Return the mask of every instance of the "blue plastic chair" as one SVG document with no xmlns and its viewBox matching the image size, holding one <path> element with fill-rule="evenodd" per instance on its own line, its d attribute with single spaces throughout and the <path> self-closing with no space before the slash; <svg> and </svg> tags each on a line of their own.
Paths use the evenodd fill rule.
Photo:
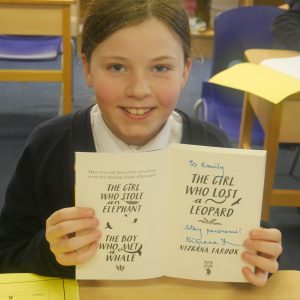
<svg viewBox="0 0 300 300">
<path fill-rule="evenodd" d="M 241 113 L 242 109 L 241 104 L 243 97 L 243 92 L 227 88 L 226 89 L 221 86 L 205 81 L 202 84 L 202 92 L 200 101 L 202 106 L 202 115 L 203 119 L 219 127 L 224 130 L 232 142 L 232 143 L 237 144 L 239 139 L 239 135 L 241 119 Z M 258 145 L 262 144 L 263 138 L 263 132 L 259 123 L 255 121 L 253 131 L 255 134 L 252 138 L 253 144 Z"/>
<path fill-rule="evenodd" d="M 29 36 L 7 35 L 0 35 L 0 59 L 11 60 L 47 60 L 56 59 L 59 53 L 61 53 L 61 48 L 62 38 L 54 36 Z"/>
<path fill-rule="evenodd" d="M 5 67 L 1 69 L 0 80 L 3 81 L 46 82 L 61 82 L 61 98 L 59 108 L 59 114 L 71 112 L 72 106 L 72 85 L 71 74 L 72 66 L 71 64 L 72 54 L 70 59 L 62 55 L 69 51 L 67 46 L 65 52 L 62 45 L 64 44 L 62 36 L 22 35 L 0 35 L 0 57 L 1 67 Z M 32 61 L 53 61 L 53 67 L 40 68 L 39 66 L 33 69 Z M 61 55 L 62 57 L 59 62 L 58 58 Z M 58 63 L 60 63 L 60 68 L 57 68 Z M 65 65 L 71 66 L 66 69 Z M 18 67 L 12 69 L 14 66 Z"/>
<path fill-rule="evenodd" d="M 273 47 L 274 41 L 271 30 L 274 18 L 283 12 L 282 10 L 274 6 L 245 6 L 232 9 L 224 12 L 217 16 L 214 21 L 214 31 L 215 33 L 211 75 L 214 75 L 227 68 L 232 64 L 236 62 L 240 62 L 244 60 L 244 51 L 251 48 L 269 49 Z"/>
<path fill-rule="evenodd" d="M 249 6 L 245 7 L 240 7 L 229 10 L 222 13 L 215 18 L 214 25 L 214 43 L 211 76 L 231 66 L 244 60 L 244 50 L 251 48 L 258 48 L 267 49 L 273 47 L 273 40 L 271 30 L 272 23 L 275 17 L 283 12 L 281 9 L 271 6 Z M 238 143 L 243 103 L 243 92 L 215 85 L 207 82 L 203 82 L 202 89 L 201 99 L 195 103 L 194 110 L 195 115 L 198 116 L 199 106 L 202 105 L 203 109 L 203 118 L 208 121 L 214 123 L 225 131 L 233 143 Z M 263 138 L 263 130 L 256 119 L 254 127 L 252 142 L 257 145 L 262 144 Z"/>
</svg>

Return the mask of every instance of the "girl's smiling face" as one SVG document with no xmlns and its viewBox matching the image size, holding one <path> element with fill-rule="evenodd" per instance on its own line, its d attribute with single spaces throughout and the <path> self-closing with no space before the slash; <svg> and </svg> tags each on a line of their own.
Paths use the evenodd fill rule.
<svg viewBox="0 0 300 300">
<path fill-rule="evenodd" d="M 89 63 L 83 55 L 83 64 L 88 84 L 95 90 L 96 98 L 106 124 L 115 135 L 128 145 L 144 145 L 154 137 L 162 128 L 175 107 L 182 88 L 187 80 L 191 64 L 189 60 L 185 65 L 182 45 L 176 35 L 163 23 L 153 18 L 138 25 L 124 28 L 114 33 L 97 46 L 92 55 Z"/>
</svg>

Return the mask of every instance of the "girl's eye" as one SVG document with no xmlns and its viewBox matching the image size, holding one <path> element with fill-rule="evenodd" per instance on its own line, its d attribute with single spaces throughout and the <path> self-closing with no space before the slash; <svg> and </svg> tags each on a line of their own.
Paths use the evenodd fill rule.
<svg viewBox="0 0 300 300">
<path fill-rule="evenodd" d="M 110 70 L 114 72 L 121 72 L 125 71 L 125 67 L 121 64 L 111 64 L 113 65 L 109 65 L 108 68 Z"/>
<path fill-rule="evenodd" d="M 154 67 L 154 71 L 159 72 L 166 72 L 170 70 L 170 67 L 169 67 L 165 65 L 158 65 Z"/>
</svg>

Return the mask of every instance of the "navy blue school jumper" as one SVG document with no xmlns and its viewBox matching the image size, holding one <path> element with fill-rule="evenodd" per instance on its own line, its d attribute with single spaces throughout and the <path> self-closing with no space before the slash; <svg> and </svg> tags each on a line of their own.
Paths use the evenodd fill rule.
<svg viewBox="0 0 300 300">
<path fill-rule="evenodd" d="M 53 213 L 62 208 L 74 206 L 74 151 L 96 152 L 93 137 L 90 119 L 90 107 L 74 114 L 56 118 L 43 123 L 36 128 L 27 141 L 17 165 L 16 169 L 7 189 L 6 198 L 0 217 L 0 273 L 27 272 L 48 276 L 56 276 L 66 278 L 75 278 L 75 266 L 68 267 L 58 264 L 45 238 L 45 221 Z M 179 111 L 183 121 L 183 133 L 181 143 L 220 147 L 230 147 L 230 143 L 223 131 L 207 123 L 189 117 L 185 114 Z"/>
</svg>

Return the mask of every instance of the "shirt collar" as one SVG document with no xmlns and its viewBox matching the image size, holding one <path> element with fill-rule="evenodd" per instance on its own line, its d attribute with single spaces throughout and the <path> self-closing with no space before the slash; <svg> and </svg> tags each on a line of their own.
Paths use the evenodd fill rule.
<svg viewBox="0 0 300 300">
<path fill-rule="evenodd" d="M 182 121 L 181 117 L 178 113 L 174 112 L 170 115 L 166 123 L 159 133 L 151 140 L 146 144 L 142 146 L 128 145 L 118 138 L 114 134 L 107 126 L 102 117 L 102 114 L 97 104 L 91 110 L 90 114 L 93 136 L 97 153 L 98 152 L 107 152 L 111 153 L 122 152 L 140 152 L 151 151 L 161 149 L 167 147 L 168 144 L 173 143 L 180 143 L 182 134 Z"/>
</svg>

